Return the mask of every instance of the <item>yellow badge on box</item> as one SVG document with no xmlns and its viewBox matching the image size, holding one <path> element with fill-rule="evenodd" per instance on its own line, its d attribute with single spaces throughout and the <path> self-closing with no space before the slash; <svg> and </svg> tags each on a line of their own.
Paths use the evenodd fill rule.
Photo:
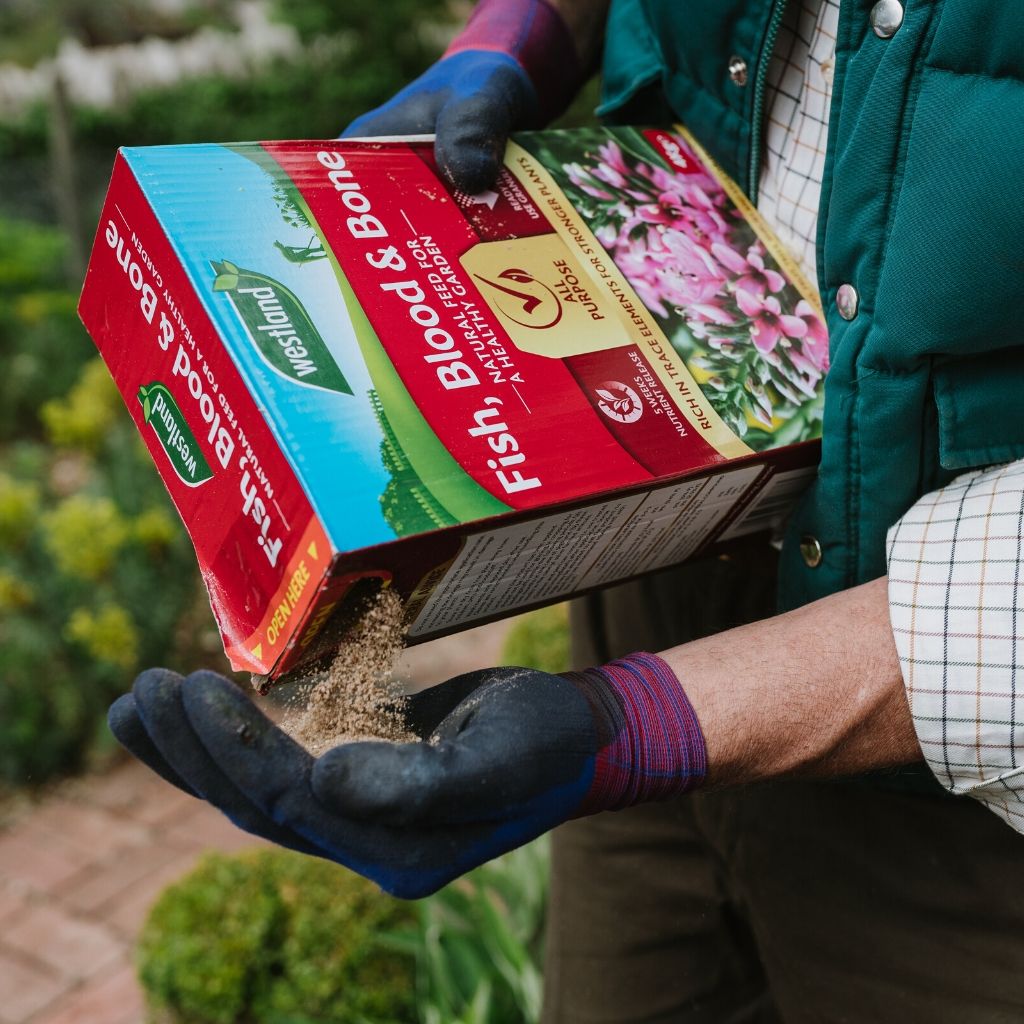
<svg viewBox="0 0 1024 1024">
<path fill-rule="evenodd" d="M 543 235 L 505 241 L 487 242 L 477 245 L 462 257 L 461 264 L 487 298 L 518 349 L 551 358 L 559 358 L 618 347 L 630 341 L 620 320 L 603 295 L 596 291 L 581 263 L 557 235 Z"/>
</svg>

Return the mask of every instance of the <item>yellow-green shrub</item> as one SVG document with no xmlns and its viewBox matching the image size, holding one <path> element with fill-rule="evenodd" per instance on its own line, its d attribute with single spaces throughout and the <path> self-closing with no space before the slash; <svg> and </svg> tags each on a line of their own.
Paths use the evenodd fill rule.
<svg viewBox="0 0 1024 1024">
<path fill-rule="evenodd" d="M 122 669 L 128 672 L 138 666 L 139 633 L 127 610 L 117 604 L 109 603 L 96 610 L 80 607 L 72 612 L 66 631 L 68 638 L 79 644 L 96 660 Z"/>
<path fill-rule="evenodd" d="M 85 580 L 98 580 L 109 572 L 119 551 L 129 537 L 129 525 L 112 498 L 76 494 L 64 500 L 44 516 L 42 522 L 46 547 L 60 570 L 70 576 Z"/>
<path fill-rule="evenodd" d="M 122 404 L 119 393 L 103 361 L 96 356 L 84 366 L 78 379 L 66 396 L 46 401 L 39 412 L 49 439 L 55 445 L 76 447 L 91 452 L 97 451 L 101 446 L 116 417 L 122 414 Z"/>
<path fill-rule="evenodd" d="M 22 545 L 35 527 L 40 504 L 39 488 L 33 482 L 17 480 L 5 473 L 0 472 L 0 547 L 14 547 Z"/>
<path fill-rule="evenodd" d="M 416 1020 L 413 957 L 388 947 L 388 933 L 410 926 L 415 916 L 411 906 L 381 894 L 373 884 L 331 863 L 280 850 L 266 850 L 234 856 L 209 854 L 192 874 L 164 891 L 152 910 L 141 935 L 138 950 L 139 974 L 150 1004 L 178 1024 L 235 1024 L 240 1021 L 297 1024 L 411 1024 Z"/>
<path fill-rule="evenodd" d="M 551 673 L 565 672 L 569 668 L 570 654 L 568 616 L 568 605 L 560 604 L 528 613 L 520 618 L 511 629 L 507 638 L 502 656 L 504 663 L 539 669 Z"/>
</svg>

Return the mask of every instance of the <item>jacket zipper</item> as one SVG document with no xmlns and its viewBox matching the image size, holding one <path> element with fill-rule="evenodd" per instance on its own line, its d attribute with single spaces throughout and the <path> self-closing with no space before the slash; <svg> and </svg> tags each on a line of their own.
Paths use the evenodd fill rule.
<svg viewBox="0 0 1024 1024">
<path fill-rule="evenodd" d="M 764 98 L 767 74 L 787 0 L 773 0 L 772 10 L 761 58 L 757 68 L 753 106 L 753 121 L 751 135 L 750 163 L 748 171 L 750 199 L 756 205 L 758 198 Z"/>
</svg>

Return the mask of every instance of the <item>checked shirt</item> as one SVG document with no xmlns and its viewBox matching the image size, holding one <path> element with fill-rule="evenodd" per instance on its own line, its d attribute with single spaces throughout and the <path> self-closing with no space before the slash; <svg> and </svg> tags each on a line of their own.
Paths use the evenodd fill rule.
<svg viewBox="0 0 1024 1024">
<path fill-rule="evenodd" d="M 1024 833 L 1024 460 L 962 476 L 944 488 L 920 499 L 888 533 L 890 614 L 913 717 L 924 755 L 939 780 L 951 791 L 975 797 Z"/>
</svg>

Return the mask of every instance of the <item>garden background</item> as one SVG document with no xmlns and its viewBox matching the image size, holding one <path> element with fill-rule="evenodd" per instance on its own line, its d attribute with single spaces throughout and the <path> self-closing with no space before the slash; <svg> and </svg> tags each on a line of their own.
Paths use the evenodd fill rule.
<svg viewBox="0 0 1024 1024">
<path fill-rule="evenodd" d="M 471 4 L 437 0 L 392 0 L 378 5 L 329 0 L 62 0 L 12 0 L 0 7 L 0 508 L 0 994 L 30 985 L 29 961 L 4 960 L 5 935 L 17 934 L 19 908 L 38 907 L 41 897 L 3 859 L 39 808 L 70 805 L 67 780 L 126 770 L 103 719 L 107 706 L 143 667 L 158 664 L 187 672 L 199 667 L 226 668 L 190 545 L 111 382 L 74 312 L 88 251 L 117 146 L 298 137 L 332 137 L 354 117 L 383 101 L 437 57 Z M 535 1018 L 539 1004 L 538 937 L 543 914 L 546 871 L 544 848 L 539 846 L 504 860 L 419 906 L 393 904 L 339 869 L 276 852 L 212 860 L 159 903 L 145 929 L 139 962 L 155 1021 L 262 1023 L 521 1021 Z M 558 668 L 565 655 L 565 617 L 558 611 L 520 621 L 511 632 L 509 660 Z M 0 1000 L 0 1024 L 56 1022 L 51 998 Z M 591 96 L 569 113 L 568 123 L 585 122 Z"/>
</svg>

